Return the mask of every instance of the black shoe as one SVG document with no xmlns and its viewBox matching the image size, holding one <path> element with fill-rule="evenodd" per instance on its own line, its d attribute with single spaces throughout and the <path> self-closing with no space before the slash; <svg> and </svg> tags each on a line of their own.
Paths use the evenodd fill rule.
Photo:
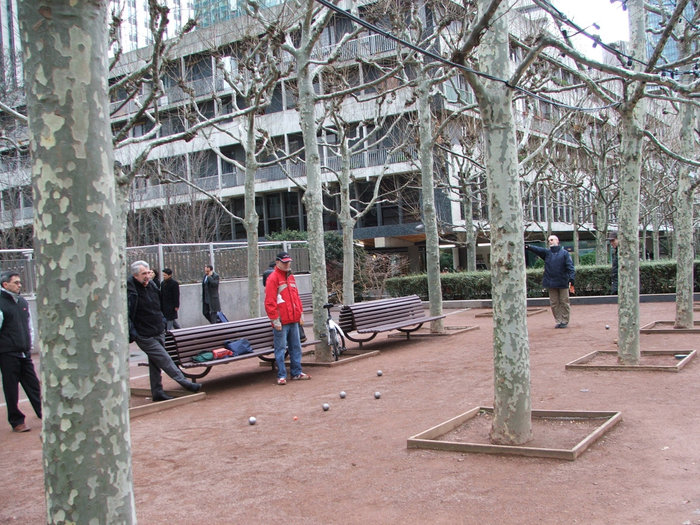
<svg viewBox="0 0 700 525">
<path fill-rule="evenodd" d="M 199 383 L 192 382 L 188 382 L 181 385 L 187 390 L 194 393 L 198 392 L 202 389 L 202 385 Z"/>
<path fill-rule="evenodd" d="M 560 323 L 560 324 L 559 328 L 563 328 L 561 329 L 567 328 L 568 324 L 569 323 Z"/>
<path fill-rule="evenodd" d="M 163 392 L 163 393 L 158 394 L 153 396 L 153 401 L 156 402 L 165 401 L 174 399 L 174 397 L 168 395 Z"/>
</svg>

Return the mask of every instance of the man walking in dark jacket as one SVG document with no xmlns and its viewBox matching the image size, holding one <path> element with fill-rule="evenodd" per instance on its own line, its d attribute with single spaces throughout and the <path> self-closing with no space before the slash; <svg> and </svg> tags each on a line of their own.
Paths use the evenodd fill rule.
<svg viewBox="0 0 700 525">
<path fill-rule="evenodd" d="M 154 283 L 150 281 L 149 266 L 146 261 L 135 261 L 131 266 L 132 276 L 127 279 L 127 292 L 130 342 L 135 341 L 139 347 L 148 357 L 151 392 L 153 401 L 163 401 L 173 398 L 164 392 L 162 383 L 161 370 L 166 372 L 169 376 L 187 390 L 194 392 L 201 390 L 201 385 L 187 380 L 181 370 L 176 366 L 164 347 L 165 342 L 164 335 L 165 324 L 160 304 L 160 294 Z"/>
<path fill-rule="evenodd" d="M 180 295 L 179 284 L 172 276 L 172 269 L 168 268 L 163 268 L 163 279 L 161 285 L 161 308 L 163 315 L 166 320 L 166 330 L 179 329 L 180 326 L 177 320 L 180 303 Z"/>
<path fill-rule="evenodd" d="M 205 265 L 205 275 L 202 282 L 202 312 L 205 318 L 212 324 L 218 322 L 217 314 L 221 309 L 219 295 L 219 284 L 220 278 L 211 265 Z"/>
<path fill-rule="evenodd" d="M 559 238 L 555 235 L 550 235 L 548 239 L 549 249 L 543 248 L 526 244 L 525 249 L 531 251 L 544 260 L 544 266 L 543 287 L 548 288 L 551 308 L 556 322 L 555 328 L 566 328 L 570 319 L 570 307 L 569 292 L 574 293 L 575 270 L 570 254 L 559 245 Z"/>
<path fill-rule="evenodd" d="M 0 279 L 0 368 L 7 411 L 8 420 L 14 432 L 26 432 L 31 429 L 25 423 L 25 416 L 18 407 L 19 384 L 23 388 L 38 418 L 42 418 L 40 391 L 40 383 L 35 371 L 31 357 L 32 339 L 32 328 L 28 304 L 26 300 L 20 296 L 21 286 L 20 274 L 12 271 L 2 272 Z"/>
</svg>

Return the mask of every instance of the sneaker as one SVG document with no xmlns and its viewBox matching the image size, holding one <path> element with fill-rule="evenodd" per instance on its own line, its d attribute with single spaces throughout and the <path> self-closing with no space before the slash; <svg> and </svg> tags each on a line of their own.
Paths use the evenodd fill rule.
<svg viewBox="0 0 700 525">
<path fill-rule="evenodd" d="M 277 385 L 281 385 L 280 386 L 288 384 L 287 383 L 286 378 L 278 378 L 277 381 Z"/>
<path fill-rule="evenodd" d="M 311 378 L 311 376 L 304 373 L 299 374 L 299 375 L 292 377 L 292 380 L 310 380 Z"/>
<path fill-rule="evenodd" d="M 568 324 L 569 323 L 560 323 L 559 328 L 563 328 L 561 329 L 567 328 Z"/>
<path fill-rule="evenodd" d="M 28 432 L 32 429 L 29 427 L 24 423 L 21 423 L 13 427 L 13 432 L 17 433 L 21 433 Z"/>
</svg>

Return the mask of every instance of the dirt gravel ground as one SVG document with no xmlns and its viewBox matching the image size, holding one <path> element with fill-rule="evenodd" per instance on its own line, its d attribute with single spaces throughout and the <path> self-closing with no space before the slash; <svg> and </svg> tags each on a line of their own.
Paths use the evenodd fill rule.
<svg viewBox="0 0 700 525">
<path fill-rule="evenodd" d="M 203 381 L 206 400 L 131 419 L 135 502 L 140 524 L 234 524 L 243 523 L 340 524 L 398 523 L 462 524 L 700 524 L 700 364 L 697 358 L 679 373 L 649 372 L 565 371 L 565 364 L 594 350 L 612 350 L 617 328 L 617 305 L 573 305 L 569 329 L 557 330 L 549 310 L 529 317 L 533 409 L 557 410 L 622 411 L 623 421 L 574 461 L 406 449 L 407 438 L 478 406 L 493 405 L 492 318 L 475 316 L 484 310 L 448 311 L 447 326 L 478 325 L 479 329 L 445 337 L 416 337 L 408 341 L 382 336 L 365 347 L 380 354 L 335 367 L 305 367 L 314 379 L 276 387 L 271 369 L 260 367 L 252 360 L 216 367 Z M 42 524 L 45 520 L 39 423 L 33 415 L 26 419 L 34 431 L 14 435 L 7 424 L 0 425 L 0 523 Z M 698 349 L 698 334 L 642 334 L 642 349 Z M 673 303 L 645 303 L 641 305 L 641 323 L 674 319 Z M 132 367 L 133 387 L 148 387 L 147 368 Z M 248 425 L 249 416 L 257 417 L 257 425 Z M 0 415 L 6 421 L 4 406 Z"/>
</svg>

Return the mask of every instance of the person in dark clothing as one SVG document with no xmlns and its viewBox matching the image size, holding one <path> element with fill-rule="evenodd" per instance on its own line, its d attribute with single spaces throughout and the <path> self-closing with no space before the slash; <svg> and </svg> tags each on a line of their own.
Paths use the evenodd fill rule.
<svg viewBox="0 0 700 525">
<path fill-rule="evenodd" d="M 202 282 L 202 312 L 205 318 L 212 324 L 218 322 L 217 314 L 221 309 L 219 295 L 219 284 L 220 278 L 211 265 L 205 265 L 205 275 Z"/>
<path fill-rule="evenodd" d="M 161 310 L 166 321 L 166 329 L 169 330 L 181 328 L 178 322 L 178 312 L 180 304 L 180 295 L 179 284 L 172 276 L 172 269 L 168 268 L 163 268 L 163 279 L 161 285 Z"/>
<path fill-rule="evenodd" d="M 269 275 L 273 273 L 276 265 L 276 261 L 272 261 L 271 263 L 270 261 L 268 268 L 264 271 L 262 275 L 262 280 L 263 288 L 264 290 Z"/>
<path fill-rule="evenodd" d="M 611 295 L 617 295 L 618 291 L 618 247 L 619 243 L 616 231 L 609 234 L 609 240 L 611 247 Z"/>
<path fill-rule="evenodd" d="M 164 347 L 165 341 L 164 336 L 165 322 L 161 311 L 160 294 L 154 283 L 150 281 L 150 271 L 148 263 L 144 261 L 135 261 L 131 266 L 132 276 L 127 279 L 127 293 L 130 342 L 134 340 L 139 347 L 148 357 L 151 392 L 153 401 L 163 401 L 173 398 L 164 392 L 162 383 L 161 370 L 188 391 L 197 392 L 201 390 L 201 385 L 187 380 L 181 370 L 176 366 Z"/>
<path fill-rule="evenodd" d="M 32 430 L 25 423 L 25 416 L 19 408 L 19 384 L 23 388 L 38 418 L 42 418 L 40 383 L 35 371 L 31 356 L 33 331 L 31 322 L 29 306 L 26 300 L 20 296 L 21 288 L 21 279 L 18 273 L 12 271 L 2 272 L 0 279 L 0 368 L 7 411 L 8 420 L 14 432 L 26 432 Z"/>
<path fill-rule="evenodd" d="M 570 305 L 569 294 L 574 292 L 575 269 L 570 254 L 559 245 L 559 238 L 555 235 L 550 235 L 548 239 L 549 249 L 526 244 L 525 249 L 531 251 L 544 260 L 544 266 L 543 287 L 548 288 L 552 312 L 556 322 L 555 328 L 567 328 L 570 318 Z"/>
</svg>

